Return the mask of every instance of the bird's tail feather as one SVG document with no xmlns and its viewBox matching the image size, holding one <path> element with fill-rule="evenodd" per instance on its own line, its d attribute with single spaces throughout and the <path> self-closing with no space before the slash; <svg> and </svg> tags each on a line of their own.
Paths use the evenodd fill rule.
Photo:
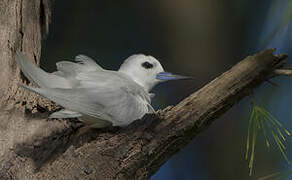
<svg viewBox="0 0 292 180">
<path fill-rule="evenodd" d="M 48 73 L 44 71 L 31 62 L 28 58 L 21 53 L 22 52 L 17 51 L 16 54 L 15 59 L 19 67 L 25 76 L 33 83 L 39 87 L 46 88 L 69 88 L 71 87 L 69 82 L 63 77 L 50 73 Z"/>
<path fill-rule="evenodd" d="M 39 94 L 41 93 L 36 90 L 40 88 L 35 88 L 31 87 L 18 83 L 17 85 L 25 89 L 35 93 L 44 97 L 42 94 Z"/>
<path fill-rule="evenodd" d="M 77 112 L 72 111 L 65 109 L 63 110 L 61 110 L 57 112 L 52 113 L 49 117 L 50 118 L 75 118 L 80 117 L 83 115 Z"/>
</svg>

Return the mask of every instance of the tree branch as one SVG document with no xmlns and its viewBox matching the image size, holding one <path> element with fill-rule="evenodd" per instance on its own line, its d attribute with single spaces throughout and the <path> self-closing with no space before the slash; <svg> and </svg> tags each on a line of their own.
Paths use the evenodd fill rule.
<svg viewBox="0 0 292 180">
<path fill-rule="evenodd" d="M 264 82 L 274 72 L 274 68 L 279 66 L 287 56 L 285 55 L 275 56 L 271 53 L 275 50 L 269 49 L 253 56 L 248 57 L 220 76 L 184 100 L 174 107 L 169 107 L 159 112 L 158 116 L 152 115 L 148 115 L 126 128 L 115 131 L 101 130 L 97 131 L 93 131 L 80 137 L 76 137 L 74 127 L 65 127 L 60 131 L 51 133 L 47 136 L 39 139 L 34 137 L 33 140 L 21 142 L 16 145 L 14 150 L 17 162 L 10 167 L 13 177 L 17 177 L 20 172 L 26 177 L 48 179 L 56 178 L 63 179 L 72 179 L 75 177 L 86 179 L 94 178 L 99 179 L 147 179 L 168 159 L 176 152 L 184 146 L 195 136 L 210 125 L 216 119 L 250 92 L 249 91 Z M 21 170 L 21 167 L 31 167 L 28 169 L 34 169 L 35 173 L 26 169 Z"/>
<path fill-rule="evenodd" d="M 16 25 L 6 26 L 2 15 L 8 11 L 0 11 L 1 24 L 0 33 L 1 39 L 7 38 L 4 44 L 0 44 L 1 54 L 5 61 L 3 65 L 7 70 L 10 81 L 2 81 L 1 88 L 5 91 L 1 91 L 5 98 L 1 99 L 0 122 L 0 162 L 0 176 L 4 179 L 148 179 L 162 164 L 183 147 L 193 138 L 204 129 L 208 128 L 211 123 L 249 93 L 250 89 L 255 88 L 270 78 L 276 68 L 281 67 L 287 55 L 273 56 L 274 49 L 270 49 L 248 57 L 191 95 L 175 106 L 159 111 L 157 115 L 147 115 L 141 120 L 136 121 L 126 128 L 120 129 L 113 129 L 93 130 L 79 137 L 75 136 L 78 125 L 74 120 L 68 121 L 57 120 L 53 121 L 47 120 L 48 112 L 55 106 L 50 103 L 46 105 L 42 100 L 25 101 L 21 98 L 31 99 L 31 97 L 37 98 L 15 87 L 17 81 L 25 81 L 19 75 L 19 71 L 15 71 L 16 67 L 13 58 L 14 53 L 16 49 L 22 49 L 39 63 L 39 58 L 42 28 L 40 12 L 46 13 L 50 10 L 41 10 L 40 1 L 25 0 L 13 1 L 5 0 L 0 6 L 4 6 L 12 11 L 16 8 L 18 13 L 13 19 L 23 18 Z M 19 39 L 12 36 L 5 37 L 9 31 L 19 33 Z M 32 113 L 31 104 L 36 108 L 37 113 Z M 28 109 L 27 113 L 23 113 L 22 109 Z"/>
</svg>

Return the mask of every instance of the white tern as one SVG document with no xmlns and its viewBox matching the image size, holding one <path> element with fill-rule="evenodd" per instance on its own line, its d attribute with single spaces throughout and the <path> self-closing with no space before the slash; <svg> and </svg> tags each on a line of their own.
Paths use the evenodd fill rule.
<svg viewBox="0 0 292 180">
<path fill-rule="evenodd" d="M 84 55 L 79 55 L 74 58 L 76 62 L 62 61 L 56 63 L 57 71 L 50 73 L 46 72 L 34 64 L 25 56 L 20 52 L 16 52 L 15 60 L 23 73 L 37 88 L 20 85 L 22 87 L 49 99 L 57 104 L 61 105 L 64 109 L 50 115 L 49 118 L 78 118 L 87 126 L 91 128 L 101 128 L 112 125 L 115 126 L 125 126 L 136 120 L 141 118 L 147 113 L 156 113 L 151 105 L 151 95 L 150 90 L 158 83 L 170 80 L 187 79 L 191 77 L 176 75 L 165 71 L 159 61 L 153 57 L 141 54 L 133 55 L 127 58 L 120 67 L 118 71 L 107 70 L 98 65 L 94 60 Z"/>
</svg>

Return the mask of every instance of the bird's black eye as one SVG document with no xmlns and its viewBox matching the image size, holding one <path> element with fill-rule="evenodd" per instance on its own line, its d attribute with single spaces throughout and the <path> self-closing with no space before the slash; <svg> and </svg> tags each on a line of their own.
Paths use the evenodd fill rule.
<svg viewBox="0 0 292 180">
<path fill-rule="evenodd" d="M 146 69 L 148 69 L 153 68 L 153 64 L 150 63 L 146 61 L 147 62 L 144 62 L 141 64 L 143 68 L 144 67 Z"/>
</svg>

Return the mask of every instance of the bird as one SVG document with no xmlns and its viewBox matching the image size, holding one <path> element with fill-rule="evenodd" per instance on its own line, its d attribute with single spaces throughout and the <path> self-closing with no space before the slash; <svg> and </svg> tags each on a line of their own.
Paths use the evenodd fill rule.
<svg viewBox="0 0 292 180">
<path fill-rule="evenodd" d="M 20 83 L 19 86 L 48 99 L 63 107 L 62 110 L 53 113 L 47 118 L 77 118 L 89 128 L 104 128 L 110 126 L 116 126 L 123 127 L 128 125 L 134 121 L 140 119 L 146 114 L 151 114 L 156 112 L 151 105 L 151 99 L 155 95 L 150 91 L 154 86 L 162 82 L 173 80 L 190 79 L 192 77 L 173 74 L 165 71 L 159 61 L 155 58 L 149 55 L 139 54 L 132 55 L 125 60 L 117 71 L 111 70 L 107 70 L 98 65 L 94 59 L 82 54 L 75 57 L 75 62 L 69 61 L 61 61 L 56 63 L 57 71 L 50 73 L 45 71 L 34 64 L 21 52 L 17 51 L 15 55 L 15 59 L 18 66 L 26 78 L 36 87 L 31 87 Z"/>
</svg>

